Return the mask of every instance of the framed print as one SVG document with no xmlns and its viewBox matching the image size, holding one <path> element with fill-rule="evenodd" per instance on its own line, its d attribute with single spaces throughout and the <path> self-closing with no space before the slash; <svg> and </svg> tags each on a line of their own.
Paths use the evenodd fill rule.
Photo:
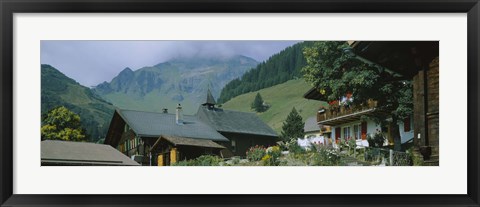
<svg viewBox="0 0 480 207">
<path fill-rule="evenodd" d="M 102 1 L 40 1 L 2 1 L 1 65 L 1 200 L 2 206 L 48 206 L 52 205 L 111 206 L 121 205 L 138 206 L 248 206 L 297 205 L 314 206 L 421 205 L 478 206 L 478 123 L 478 1 L 419 1 L 407 2 L 343 1 L 337 2 L 315 1 L 179 1 Z"/>
</svg>

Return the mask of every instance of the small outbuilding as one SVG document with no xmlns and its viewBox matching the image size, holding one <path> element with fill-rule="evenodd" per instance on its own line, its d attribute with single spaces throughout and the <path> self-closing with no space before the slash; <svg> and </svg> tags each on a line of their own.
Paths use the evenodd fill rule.
<svg viewBox="0 0 480 207">
<path fill-rule="evenodd" d="M 83 142 L 59 141 L 57 140 L 45 140 L 41 142 L 41 165 L 44 166 L 139 166 L 139 163 L 136 162 L 109 145 L 100 144 Z"/>
</svg>

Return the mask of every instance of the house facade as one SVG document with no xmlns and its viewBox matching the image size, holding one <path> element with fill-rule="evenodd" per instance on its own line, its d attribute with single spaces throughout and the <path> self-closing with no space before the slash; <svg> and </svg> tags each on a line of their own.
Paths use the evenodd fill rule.
<svg viewBox="0 0 480 207">
<path fill-rule="evenodd" d="M 390 126 L 382 127 L 372 119 L 367 118 L 373 116 L 383 115 L 384 113 L 376 108 L 376 101 L 368 101 L 365 105 L 359 106 L 348 105 L 344 98 L 344 100 L 339 100 L 329 103 L 329 108 L 322 107 L 317 112 L 316 120 L 318 125 L 331 127 L 331 138 L 333 143 L 338 143 L 342 140 L 354 139 L 357 140 L 367 140 L 367 136 L 373 136 L 379 132 L 386 138 L 383 146 L 394 145 L 394 139 L 390 135 Z M 405 144 L 413 139 L 413 134 L 412 119 L 411 117 L 398 124 L 401 138 L 401 144 Z M 325 99 L 315 88 L 311 88 L 304 96 L 304 98 L 321 101 L 325 101 Z M 385 116 L 387 121 L 389 116 Z"/>
<path fill-rule="evenodd" d="M 357 56 L 389 69 L 400 75 L 404 79 L 413 81 L 413 99 L 414 111 L 412 120 L 415 120 L 412 127 L 414 136 L 413 142 L 416 149 L 423 157 L 426 165 L 439 166 L 439 41 L 391 41 L 387 42 L 381 41 L 350 41 L 349 43 L 352 48 L 353 54 Z"/>
</svg>

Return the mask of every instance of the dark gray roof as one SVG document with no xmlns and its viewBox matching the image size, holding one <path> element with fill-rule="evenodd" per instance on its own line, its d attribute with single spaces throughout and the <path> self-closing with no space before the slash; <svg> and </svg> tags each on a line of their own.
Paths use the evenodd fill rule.
<svg viewBox="0 0 480 207">
<path fill-rule="evenodd" d="M 175 114 L 160 113 L 117 109 L 119 114 L 132 129 L 136 134 L 142 137 L 160 137 L 161 135 L 203 139 L 207 139 L 217 141 L 230 141 L 213 128 L 207 124 L 202 122 L 195 116 L 183 115 L 184 124 L 181 125 L 176 124 L 176 119 Z"/>
<path fill-rule="evenodd" d="M 204 105 L 208 105 L 206 104 L 215 105 L 216 103 L 216 102 L 212 94 L 211 93 L 210 89 L 207 90 L 207 95 L 205 103 L 201 104 Z"/>
<path fill-rule="evenodd" d="M 139 164 L 109 145 L 98 144 L 94 143 L 49 140 L 41 141 L 41 160 L 42 164 L 59 165 L 101 165 L 138 166 Z"/>
<path fill-rule="evenodd" d="M 199 119 L 208 123 L 218 131 L 223 132 L 227 132 L 249 134 L 269 136 L 278 137 L 275 131 L 272 129 L 265 123 L 255 114 L 253 113 L 225 110 L 216 108 L 212 109 L 208 109 L 204 107 L 200 107 L 197 113 Z"/>
<path fill-rule="evenodd" d="M 201 139 L 196 139 L 179 137 L 171 136 L 161 136 L 157 141 L 152 147 L 153 148 L 163 139 L 168 141 L 176 146 L 193 146 L 209 148 L 213 148 L 224 149 L 225 147 L 216 143 L 211 140 Z"/>
<path fill-rule="evenodd" d="M 305 122 L 304 129 L 305 132 L 309 132 L 320 131 L 320 128 L 318 124 L 317 123 L 317 119 L 314 115 L 313 117 L 309 117 Z"/>
</svg>

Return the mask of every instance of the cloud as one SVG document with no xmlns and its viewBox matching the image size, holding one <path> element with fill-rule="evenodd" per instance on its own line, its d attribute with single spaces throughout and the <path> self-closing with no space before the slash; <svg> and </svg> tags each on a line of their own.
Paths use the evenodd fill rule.
<svg viewBox="0 0 480 207">
<path fill-rule="evenodd" d="M 167 61 L 172 58 L 196 56 L 215 57 L 226 57 L 236 55 L 244 55 L 255 59 L 262 62 L 272 55 L 279 52 L 285 48 L 300 41 L 75 41 L 49 40 L 47 41 L 41 41 L 41 64 L 50 64 L 81 84 L 87 86 L 93 86 L 105 81 L 109 81 L 125 68 L 129 67 L 135 70 L 145 66 L 150 66 Z"/>
</svg>

